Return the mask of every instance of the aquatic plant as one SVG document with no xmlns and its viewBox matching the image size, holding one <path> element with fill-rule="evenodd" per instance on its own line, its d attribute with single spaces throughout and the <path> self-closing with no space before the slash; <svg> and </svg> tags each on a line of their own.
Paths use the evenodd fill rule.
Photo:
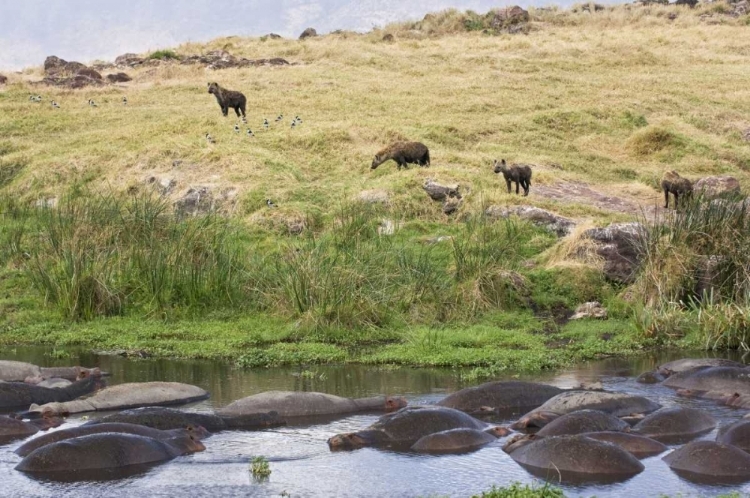
<svg viewBox="0 0 750 498">
<path fill-rule="evenodd" d="M 257 456 L 252 459 L 251 464 L 251 472 L 254 478 L 260 480 L 267 479 L 271 475 L 271 471 L 270 466 L 268 461 L 265 457 L 261 456 Z"/>
</svg>

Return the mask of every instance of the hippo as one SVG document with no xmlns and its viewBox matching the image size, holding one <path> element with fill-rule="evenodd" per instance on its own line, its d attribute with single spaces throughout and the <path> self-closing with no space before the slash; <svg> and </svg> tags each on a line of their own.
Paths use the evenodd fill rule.
<svg viewBox="0 0 750 498">
<path fill-rule="evenodd" d="M 120 422 L 140 425 L 163 430 L 182 428 L 188 425 L 200 425 L 212 432 L 217 432 L 229 429 L 260 429 L 285 425 L 285 421 L 280 418 L 276 412 L 261 413 L 240 417 L 229 417 L 225 419 L 214 414 L 205 413 L 187 412 L 164 407 L 144 407 L 128 410 L 105 416 L 99 419 L 89 421 L 84 425 L 90 425 L 109 422 Z"/>
<path fill-rule="evenodd" d="M 40 387 L 53 388 L 60 388 L 67 387 L 73 383 L 67 379 L 59 378 L 48 378 L 35 384 Z"/>
<path fill-rule="evenodd" d="M 14 451 L 18 455 L 24 457 L 40 447 L 61 441 L 94 434 L 111 433 L 134 434 L 164 441 L 185 435 L 185 431 L 195 439 L 200 441 L 211 435 L 204 427 L 189 425 L 181 429 L 163 430 L 155 429 L 140 425 L 123 423 L 102 423 L 93 425 L 84 425 L 68 429 L 55 431 L 33 439 L 27 442 Z"/>
<path fill-rule="evenodd" d="M 4 360 L 0 360 L 0 380 L 7 382 L 24 382 L 28 380 L 32 383 L 52 378 L 61 378 L 72 381 L 79 380 L 84 377 L 96 374 L 103 375 L 101 371 L 97 368 L 90 369 L 78 366 L 70 367 L 57 367 L 47 368 L 23 362 Z"/>
<path fill-rule="evenodd" d="M 8 416 L 0 416 L 0 444 L 6 444 L 15 440 L 24 438 L 37 433 L 37 432 L 60 426 L 64 420 L 56 417 L 45 417 L 27 422 Z"/>
<path fill-rule="evenodd" d="M 637 458 L 641 459 L 657 455 L 662 453 L 668 449 L 666 445 L 650 438 L 626 432 L 603 431 L 599 432 L 583 433 L 583 435 L 589 438 L 611 443 L 616 445 L 627 451 Z"/>
<path fill-rule="evenodd" d="M 716 420 L 710 415 L 699 410 L 686 407 L 671 407 L 661 409 L 647 416 L 632 428 L 633 433 L 651 438 L 658 441 L 669 444 L 683 443 L 691 440 L 714 429 L 717 424 Z"/>
<path fill-rule="evenodd" d="M 415 452 L 430 453 L 463 453 L 473 451 L 493 442 L 499 437 L 505 436 L 510 432 L 506 429 L 501 427 L 491 427 L 484 430 L 458 428 L 439 432 L 424 436 L 417 441 L 410 449 Z"/>
<path fill-rule="evenodd" d="M 662 460 L 666 462 L 672 470 L 685 479 L 699 483 L 714 484 L 737 484 L 750 480 L 750 455 L 736 447 L 712 441 L 701 440 L 689 443 L 665 456 Z"/>
<path fill-rule="evenodd" d="M 408 449 L 424 436 L 453 429 L 468 429 L 483 430 L 487 428 L 487 424 L 461 411 L 450 408 L 437 406 L 414 406 L 404 408 L 396 412 L 382 416 L 367 429 L 357 432 L 336 435 L 328 440 L 329 447 L 332 451 L 339 450 L 350 450 L 368 446 L 375 446 L 402 449 Z"/>
<path fill-rule="evenodd" d="M 681 373 L 701 368 L 712 367 L 733 367 L 742 368 L 746 365 L 735 361 L 719 358 L 697 358 L 693 359 L 682 359 L 673 361 L 657 366 L 656 372 L 666 377 L 670 376 L 677 373 Z"/>
<path fill-rule="evenodd" d="M 661 373 L 653 371 L 648 371 L 650 372 L 645 372 L 640 375 L 636 378 L 636 382 L 644 384 L 655 384 L 663 382 L 667 377 Z"/>
<path fill-rule="evenodd" d="M 82 478 L 87 475 L 87 471 L 113 470 L 131 466 L 157 463 L 170 460 L 178 456 L 205 450 L 204 445 L 184 431 L 182 435 L 166 440 L 159 440 L 139 435 L 114 433 L 94 434 L 48 444 L 33 451 L 14 468 L 25 473 L 39 473 L 52 478 L 56 474 L 66 474 L 62 477 L 67 479 L 80 473 Z"/>
<path fill-rule="evenodd" d="M 519 381 L 497 381 L 482 384 L 478 386 L 466 388 L 456 392 L 439 401 L 436 405 L 457 409 L 474 416 L 495 415 L 512 416 L 521 414 L 538 407 L 554 396 L 563 392 L 560 388 L 543 384 Z"/>
<path fill-rule="evenodd" d="M 719 430 L 716 438 L 716 442 L 723 444 L 731 445 L 739 448 L 746 452 L 750 453 L 750 420 L 744 419 L 723 427 Z"/>
<path fill-rule="evenodd" d="M 625 480 L 643 471 L 645 466 L 630 453 L 616 445 L 579 435 L 571 436 L 557 436 L 530 438 L 513 447 L 509 453 L 511 458 L 533 474 L 545 478 L 553 477 L 557 480 L 573 483 L 584 481 L 603 481 L 612 482 Z"/>
<path fill-rule="evenodd" d="M 742 367 L 706 367 L 674 374 L 665 380 L 662 385 L 676 389 L 688 390 L 694 395 L 705 397 L 704 393 L 710 392 L 716 394 L 710 397 L 717 400 L 722 392 L 728 396 L 733 394 L 744 395 L 750 395 L 750 369 Z"/>
<path fill-rule="evenodd" d="M 97 376 L 90 376 L 66 387 L 60 388 L 47 388 L 20 382 L 8 382 L 0 383 L 0 410 L 9 410 L 28 407 L 32 404 L 37 403 L 68 402 L 77 398 L 91 393 L 105 386 L 104 380 Z"/>
<path fill-rule="evenodd" d="M 128 383 L 106 388 L 87 398 L 73 401 L 48 403 L 44 404 L 34 404 L 29 408 L 29 412 L 34 412 L 62 414 L 70 414 L 94 411 L 102 411 L 135 408 L 145 406 L 159 406 L 185 404 L 209 398 L 209 393 L 201 388 L 186 384 L 170 382 L 146 382 L 144 383 Z M 61 391 L 65 389 L 55 389 L 52 391 Z"/>
<path fill-rule="evenodd" d="M 217 415 L 227 420 L 274 412 L 283 420 L 306 419 L 321 417 L 335 417 L 357 412 L 394 411 L 406 406 L 406 399 L 399 397 L 378 396 L 369 398 L 350 399 L 317 392 L 273 391 L 267 391 L 238 400 L 217 411 Z"/>
<path fill-rule="evenodd" d="M 550 422 L 537 432 L 537 436 L 552 436 L 571 435 L 589 432 L 614 431 L 623 431 L 630 428 L 629 424 L 614 416 L 601 411 L 588 409 L 577 411 L 563 415 Z"/>
<path fill-rule="evenodd" d="M 536 409 L 528 413 L 512 425 L 512 429 L 525 429 L 531 427 L 542 427 L 562 415 L 579 410 L 588 409 L 601 411 L 619 417 L 624 417 L 654 412 L 662 406 L 643 397 L 621 393 L 613 393 L 601 391 L 566 391 L 552 398 Z"/>
</svg>

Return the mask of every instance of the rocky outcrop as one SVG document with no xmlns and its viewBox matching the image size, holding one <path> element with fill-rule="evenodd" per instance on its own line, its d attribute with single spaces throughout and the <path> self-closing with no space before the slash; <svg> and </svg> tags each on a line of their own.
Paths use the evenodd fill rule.
<svg viewBox="0 0 750 498">
<path fill-rule="evenodd" d="M 285 65 L 289 65 L 289 62 L 282 58 L 261 59 L 253 60 L 245 58 L 238 58 L 228 52 L 221 50 L 215 50 L 202 55 L 193 55 L 184 57 L 180 63 L 184 65 L 197 64 L 201 64 L 205 65 L 207 69 L 219 70 L 221 69 L 246 67 L 268 65 L 276 66 Z"/>
<path fill-rule="evenodd" d="M 607 310 L 603 308 L 600 302 L 596 301 L 592 301 L 583 304 L 577 307 L 574 313 L 570 318 L 570 320 L 577 320 L 586 318 L 601 319 L 607 319 Z"/>
<path fill-rule="evenodd" d="M 117 83 L 128 82 L 133 79 L 124 72 L 117 72 L 119 73 L 109 74 L 106 76 L 107 80 L 111 83 Z"/>
<path fill-rule="evenodd" d="M 69 62 L 54 56 L 48 56 L 44 62 L 45 77 L 41 82 L 45 84 L 74 89 L 89 86 L 100 86 L 104 84 L 103 78 L 99 72 L 78 62 L 73 61 Z"/>
<path fill-rule="evenodd" d="M 432 179 L 428 177 L 423 184 L 423 188 L 432 200 L 444 202 L 449 198 L 455 198 L 460 199 L 461 195 L 459 191 L 459 185 L 455 184 L 451 185 L 443 185 L 436 182 Z"/>
<path fill-rule="evenodd" d="M 174 204 L 175 215 L 179 218 L 189 216 L 194 216 L 227 209 L 231 207 L 236 198 L 237 190 L 233 188 L 218 190 L 209 186 L 197 186 L 189 188 L 185 194 L 177 200 Z M 171 191 L 175 185 L 171 179 L 162 178 L 161 180 L 154 180 L 155 188 L 165 188 L 162 182 L 166 182 L 166 188 Z"/>
<path fill-rule="evenodd" d="M 7 77 L 1 74 L 0 75 L 0 85 L 3 85 L 7 83 L 8 79 Z"/>
<path fill-rule="evenodd" d="M 381 40 L 381 41 L 389 43 L 395 41 L 394 35 L 389 33 L 389 34 L 384 35 Z"/>
<path fill-rule="evenodd" d="M 318 36 L 317 32 L 313 27 L 312 29 L 311 27 L 306 29 L 300 34 L 299 38 L 300 40 L 312 37 L 316 37 Z"/>
<path fill-rule="evenodd" d="M 128 67 L 133 68 L 138 66 L 144 63 L 145 59 L 133 53 L 127 53 L 117 57 L 113 63 L 118 67 Z"/>
<path fill-rule="evenodd" d="M 706 198 L 713 198 L 728 195 L 737 195 L 741 193 L 741 189 L 739 181 L 731 176 L 725 175 L 723 176 L 711 176 L 702 178 L 696 181 L 693 186 L 694 193 L 701 194 Z"/>
<path fill-rule="evenodd" d="M 639 222 L 612 224 L 605 228 L 595 228 L 584 231 L 584 236 L 597 244 L 597 254 L 604 259 L 604 272 L 606 277 L 613 281 L 627 284 L 632 283 L 641 262 L 641 254 L 639 248 L 646 233 L 645 227 Z"/>
<path fill-rule="evenodd" d="M 574 221 L 537 207 L 525 205 L 508 208 L 503 208 L 499 206 L 491 206 L 485 210 L 485 215 L 492 218 L 507 218 L 513 215 L 554 232 L 559 238 L 570 234 L 577 224 Z"/>
<path fill-rule="evenodd" d="M 493 16 L 490 22 L 491 27 L 496 33 L 504 32 L 513 34 L 528 31 L 528 23 L 530 19 L 529 13 L 518 5 L 506 8 L 498 9 L 493 12 Z"/>
</svg>

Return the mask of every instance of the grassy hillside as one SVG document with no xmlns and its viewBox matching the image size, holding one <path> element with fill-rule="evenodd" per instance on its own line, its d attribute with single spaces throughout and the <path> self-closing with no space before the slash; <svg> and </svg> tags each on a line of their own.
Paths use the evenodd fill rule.
<svg viewBox="0 0 750 498">
<path fill-rule="evenodd" d="M 750 126 L 748 17 L 731 18 L 724 3 L 700 8 L 619 6 L 596 12 L 533 10 L 528 35 L 485 35 L 481 16 L 450 11 L 364 34 L 340 33 L 301 41 L 230 37 L 173 49 L 182 56 L 220 48 L 242 58 L 286 57 L 294 65 L 213 71 L 171 63 L 129 71 L 133 82 L 99 89 L 65 90 L 30 85 L 43 75 L 33 68 L 12 76 L 0 93 L 0 182 L 5 198 L 3 234 L 8 243 L 4 263 L 0 341 L 144 349 L 166 355 L 243 357 L 248 365 L 335 360 L 539 368 L 594 355 L 638 350 L 644 339 L 631 332 L 631 310 L 617 297 L 624 289 L 606 283 L 584 266 L 548 261 L 555 240 L 542 230 L 517 222 L 499 227 L 473 221 L 485 206 L 529 203 L 596 225 L 633 218 L 659 203 L 658 179 L 669 168 L 691 178 L 728 173 L 747 183 L 750 149 L 741 134 Z M 158 218 L 170 205 L 144 193 L 151 176 L 177 182 L 168 199 L 176 200 L 191 187 L 210 186 L 216 195 L 226 195 L 230 219 L 189 220 L 176 228 L 137 235 L 148 217 Z M 397 171 L 392 162 L 370 171 L 372 156 L 391 141 L 420 140 L 431 148 L 432 167 Z M 212 80 L 248 96 L 248 119 L 256 138 L 234 133 L 235 117 L 224 118 L 205 85 Z M 608 302 L 613 320 L 607 326 L 555 325 L 553 310 L 596 298 Z M 530 198 L 505 194 L 504 184 L 490 169 L 494 157 L 535 165 Z M 420 187 L 427 176 L 444 183 L 459 183 L 466 196 L 458 214 L 448 218 Z M 56 197 L 68 211 L 64 221 L 25 211 L 36 199 Z M 145 261 L 162 261 L 161 270 L 192 267 L 195 278 L 173 274 L 157 290 Z M 388 203 L 365 208 L 355 202 L 362 191 L 385 191 Z M 383 218 L 394 220 L 397 234 L 386 242 L 374 231 Z M 152 207 L 138 212 L 137 203 L 111 193 L 137 190 Z M 71 242 L 62 257 L 49 235 L 54 233 Z M 62 282 L 77 282 L 76 295 L 61 300 Z M 308 306 L 299 305 L 299 282 L 309 282 Z M 89 314 L 80 312 L 79 292 L 89 292 Z M 476 263 L 462 274 L 462 246 Z M 377 350 L 352 353 L 348 347 L 376 343 Z M 303 236 L 290 236 L 289 225 L 304 224 Z M 424 244 L 438 236 L 453 236 L 448 244 Z M 491 275 L 513 283 L 508 295 Z M 149 333 L 131 331 L 145 316 Z M 29 93 L 44 95 L 43 104 L 28 102 Z M 298 128 L 288 126 L 296 114 L 304 120 Z M 104 192 L 108 201 L 83 202 Z M 272 198 L 280 208 L 267 209 L 264 199 Z M 177 251 L 187 245 L 201 258 Z M 583 181 L 595 195 L 575 189 Z M 259 330 L 248 335 L 243 319 Z M 260 125 L 265 117 L 272 123 L 268 132 Z M 206 132 L 218 143 L 207 144 Z"/>
</svg>

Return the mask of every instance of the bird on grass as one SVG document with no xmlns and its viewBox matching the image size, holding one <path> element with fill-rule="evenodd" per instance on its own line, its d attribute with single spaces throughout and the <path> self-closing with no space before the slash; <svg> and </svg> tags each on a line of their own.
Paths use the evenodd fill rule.
<svg viewBox="0 0 750 498">
<path fill-rule="evenodd" d="M 278 122 L 283 120 L 283 114 L 279 114 L 276 119 L 275 121 Z"/>
<path fill-rule="evenodd" d="M 208 143 L 213 144 L 215 144 L 216 143 L 214 138 L 208 133 L 207 134 L 206 132 L 205 137 Z"/>
<path fill-rule="evenodd" d="M 271 199 L 266 199 L 266 203 L 269 208 L 274 208 L 278 207 L 276 204 L 271 201 Z"/>
<path fill-rule="evenodd" d="M 54 100 L 50 102 L 53 108 L 58 109 L 60 108 L 59 104 L 55 101 Z"/>
<path fill-rule="evenodd" d="M 293 130 L 296 126 L 297 122 L 296 120 L 292 120 L 291 125 L 291 127 Z"/>
<path fill-rule="evenodd" d="M 253 137 L 255 136 L 251 129 L 248 128 L 246 132 L 247 136 L 249 137 Z"/>
<path fill-rule="evenodd" d="M 263 125 L 266 131 L 269 127 L 269 123 L 267 119 L 265 118 L 264 117 L 264 121 Z"/>
<path fill-rule="evenodd" d="M 88 105 L 92 107 L 97 107 L 97 105 L 94 100 L 90 99 L 88 101 Z"/>
<path fill-rule="evenodd" d="M 239 124 L 235 124 L 234 127 L 235 134 L 236 133 L 240 133 L 240 129 Z"/>
<path fill-rule="evenodd" d="M 29 101 L 34 102 L 42 102 L 43 98 L 39 95 L 33 96 L 35 95 L 30 95 L 29 100 Z"/>
<path fill-rule="evenodd" d="M 123 105 L 127 105 L 128 104 L 128 100 L 126 96 L 123 96 L 122 101 Z"/>
<path fill-rule="evenodd" d="M 295 115 L 295 121 L 298 123 L 296 124 L 300 124 L 302 123 L 302 119 L 297 115 L 296 117 Z"/>
</svg>

